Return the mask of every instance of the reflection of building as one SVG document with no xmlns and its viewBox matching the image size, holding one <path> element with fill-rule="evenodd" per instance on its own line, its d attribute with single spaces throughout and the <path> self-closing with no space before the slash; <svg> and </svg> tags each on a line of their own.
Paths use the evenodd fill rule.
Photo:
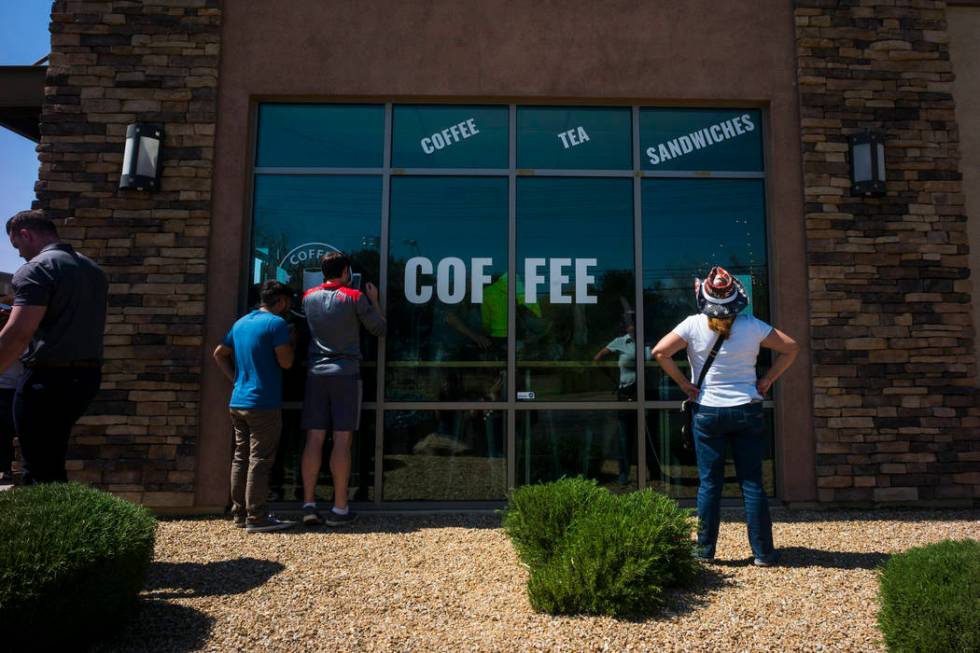
<svg viewBox="0 0 980 653">
<path fill-rule="evenodd" d="M 977 306 L 968 277 L 978 269 L 980 209 L 980 73 L 974 36 L 980 28 L 980 4 L 858 0 L 854 3 L 691 0 L 680 4 L 633 2 L 595 10 L 590 2 L 500 4 L 476 0 L 461 14 L 454 3 L 380 3 L 376 12 L 336 0 L 202 2 L 86 4 L 72 0 L 55 4 L 53 50 L 46 81 L 30 70 L 41 105 L 39 204 L 57 218 L 74 215 L 64 234 L 105 265 L 112 278 L 105 391 L 79 429 L 73 475 L 154 506 L 185 510 L 221 507 L 227 490 L 227 386 L 204 354 L 246 305 L 248 281 L 275 274 L 283 252 L 307 242 L 326 242 L 358 253 L 357 270 L 383 284 L 402 339 L 443 337 L 400 305 L 404 273 L 387 262 L 420 255 L 403 241 L 423 242 L 427 258 L 495 258 L 495 275 L 523 276 L 525 258 L 541 258 L 540 312 L 515 309 L 489 333 L 442 330 L 458 349 L 417 347 L 419 360 L 395 360 L 380 346 L 365 366 L 373 441 L 360 453 L 376 499 L 498 499 L 502 485 L 578 470 L 616 482 L 622 456 L 655 455 L 671 492 L 690 494 L 690 461 L 677 456 L 669 409 L 676 401 L 653 370 L 636 402 L 616 400 L 616 369 L 581 363 L 618 334 L 623 299 L 636 310 L 638 333 L 649 342 L 684 310 L 690 276 L 711 253 L 751 277 L 756 310 L 802 340 L 806 350 L 772 402 L 775 458 L 768 468 L 776 496 L 790 503 L 976 501 L 980 494 L 976 354 Z M 157 121 L 165 126 L 162 187 L 155 194 L 117 190 L 126 124 Z M 848 136 L 867 128 L 884 132 L 888 187 L 884 197 L 850 195 Z M 630 291 L 600 294 L 595 305 L 551 302 L 552 260 L 570 277 L 552 296 L 576 298 L 574 261 L 592 257 Z M 0 68 L 0 124 L 21 124 L 31 93 L 7 81 L 25 73 Z M 628 482 L 654 479 L 656 466 L 633 460 Z M 621 444 L 622 413 L 637 418 L 634 444 Z M 455 492 L 453 483 L 482 474 L 495 480 Z M 442 443 L 415 462 L 412 442 Z M 397 375 L 399 396 L 385 396 Z"/>
</svg>

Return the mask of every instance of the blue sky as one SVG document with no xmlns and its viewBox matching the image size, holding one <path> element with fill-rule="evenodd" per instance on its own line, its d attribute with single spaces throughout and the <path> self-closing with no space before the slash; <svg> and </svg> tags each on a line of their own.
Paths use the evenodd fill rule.
<svg viewBox="0 0 980 653">
<path fill-rule="evenodd" d="M 50 0 L 0 0 L 0 65 L 30 65 L 49 52 L 49 38 L 48 25 L 51 4 Z M 29 208 L 34 196 L 34 183 L 37 176 L 38 164 L 35 148 L 35 143 L 0 127 L 0 221 L 5 222 L 8 217 L 19 210 Z M 12 272 L 23 262 L 3 236 L 0 240 L 0 272 Z"/>
</svg>

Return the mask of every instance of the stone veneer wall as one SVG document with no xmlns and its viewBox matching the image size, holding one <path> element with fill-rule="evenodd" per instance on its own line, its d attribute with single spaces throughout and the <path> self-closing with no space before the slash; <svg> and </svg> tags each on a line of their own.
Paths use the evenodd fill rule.
<svg viewBox="0 0 980 653">
<path fill-rule="evenodd" d="M 962 190 L 944 2 L 929 0 L 797 0 L 795 6 L 810 295 L 818 497 L 821 502 L 890 502 L 952 500 L 967 502 L 980 498 L 980 415 L 977 410 L 976 365 L 964 200 Z M 853 197 L 849 192 L 848 135 L 867 128 L 883 130 L 886 138 L 887 194 L 880 198 Z"/>
<path fill-rule="evenodd" d="M 109 277 L 110 291 L 102 392 L 76 430 L 68 454 L 69 478 L 98 486 L 153 507 L 174 508 L 193 505 L 201 370 L 205 321 L 206 256 L 209 232 L 221 13 L 219 0 L 78 1 L 58 0 L 52 4 L 51 49 L 41 124 L 40 166 L 36 205 L 58 220 L 63 237 L 102 265 Z M 162 188 L 156 192 L 119 191 L 118 184 L 127 125 L 138 121 L 164 124 Z"/>
</svg>

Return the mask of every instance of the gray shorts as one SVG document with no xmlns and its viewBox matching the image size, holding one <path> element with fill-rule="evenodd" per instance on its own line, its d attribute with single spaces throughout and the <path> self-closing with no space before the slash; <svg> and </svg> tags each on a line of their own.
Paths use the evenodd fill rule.
<svg viewBox="0 0 980 653">
<path fill-rule="evenodd" d="M 362 385 L 359 375 L 322 375 L 308 374 L 301 420 L 301 430 L 322 429 L 329 431 L 354 431 L 359 429 L 362 394 Z"/>
</svg>

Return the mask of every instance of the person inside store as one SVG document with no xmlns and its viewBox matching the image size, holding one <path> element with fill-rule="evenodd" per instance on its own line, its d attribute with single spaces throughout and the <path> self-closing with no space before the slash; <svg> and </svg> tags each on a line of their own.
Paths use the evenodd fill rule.
<svg viewBox="0 0 980 653">
<path fill-rule="evenodd" d="M 768 441 L 762 400 L 773 384 L 793 363 L 800 349 L 796 341 L 778 329 L 750 315 L 740 313 L 749 303 L 747 293 L 739 280 L 721 267 L 714 267 L 704 279 L 695 281 L 695 297 L 699 313 L 687 317 L 653 347 L 652 356 L 685 393 L 693 406 L 692 428 L 700 482 L 697 496 L 698 530 L 696 555 L 703 560 L 714 559 L 719 528 L 721 496 L 724 483 L 726 449 L 731 445 L 737 477 L 742 489 L 749 543 L 757 566 L 768 567 L 778 563 L 779 555 L 773 544 L 772 525 L 762 475 L 762 464 Z M 757 378 L 756 365 L 761 346 L 779 353 L 771 367 L 761 378 Z M 671 358 L 686 347 L 692 378 L 686 378 Z"/>
<path fill-rule="evenodd" d="M 67 481 L 65 462 L 71 430 L 97 394 L 101 381 L 104 330 L 106 319 L 108 282 L 105 274 L 97 264 L 60 240 L 55 224 L 40 209 L 18 212 L 6 222 L 6 230 L 12 245 L 27 262 L 17 270 L 12 279 L 14 302 L 0 334 L 0 370 L 8 370 L 20 357 L 25 369 L 18 382 L 13 399 L 13 417 L 21 448 L 24 484 L 32 484 Z"/>
<path fill-rule="evenodd" d="M 321 263 L 324 283 L 307 290 L 303 299 L 303 310 L 306 316 L 311 336 L 308 360 L 308 373 L 300 428 L 308 431 L 301 464 L 304 490 L 303 521 L 306 526 L 321 525 L 342 526 L 352 523 L 357 516 L 348 507 L 348 487 L 351 470 L 351 447 L 354 432 L 359 428 L 362 393 L 360 375 L 360 325 L 364 326 L 371 334 L 380 337 L 386 332 L 386 322 L 381 309 L 377 287 L 367 282 L 363 292 L 351 286 L 352 273 L 350 257 L 340 252 L 331 252 L 322 256 Z M 321 466 L 323 445 L 328 431 L 332 432 L 333 441 L 329 462 L 334 492 L 334 506 L 324 514 L 319 511 L 315 499 L 316 484 Z"/>
<path fill-rule="evenodd" d="M 234 432 L 234 451 L 231 469 L 231 488 L 233 520 L 237 527 L 244 527 L 248 533 L 270 532 L 292 527 L 296 523 L 278 519 L 267 511 L 270 470 L 273 464 L 282 433 L 282 370 L 290 368 L 294 360 L 293 336 L 284 317 L 290 310 L 294 293 L 288 285 L 269 279 L 260 286 L 260 307 L 237 320 L 213 353 L 215 362 L 234 387 L 229 403 L 229 413 Z"/>
</svg>

